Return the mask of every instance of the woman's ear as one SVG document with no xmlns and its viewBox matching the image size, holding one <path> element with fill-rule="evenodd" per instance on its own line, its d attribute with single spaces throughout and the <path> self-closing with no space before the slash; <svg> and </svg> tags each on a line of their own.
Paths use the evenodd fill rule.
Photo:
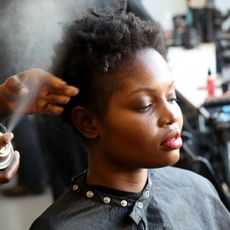
<svg viewBox="0 0 230 230">
<path fill-rule="evenodd" d="M 87 138 L 93 140 L 94 140 L 99 137 L 99 135 L 96 124 L 96 118 L 94 114 L 84 107 L 78 106 L 74 108 L 72 112 L 72 118 L 73 122 L 78 130 Z"/>
</svg>

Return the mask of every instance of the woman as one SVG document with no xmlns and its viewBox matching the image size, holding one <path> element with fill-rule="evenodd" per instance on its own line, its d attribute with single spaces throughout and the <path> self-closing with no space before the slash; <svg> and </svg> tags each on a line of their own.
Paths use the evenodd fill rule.
<svg viewBox="0 0 230 230">
<path fill-rule="evenodd" d="M 230 223 L 230 215 L 220 200 L 213 186 L 204 178 L 194 173 L 173 167 L 168 167 L 178 162 L 182 141 L 180 136 L 183 122 L 181 111 L 176 101 L 175 85 L 165 60 L 165 48 L 162 34 L 158 26 L 154 23 L 143 21 L 131 14 L 126 14 L 125 2 L 121 0 L 121 6 L 117 11 L 103 10 L 93 11 L 81 20 L 75 22 L 66 32 L 63 42 L 57 50 L 57 58 L 54 62 L 54 70 L 62 76 L 68 83 L 79 87 L 80 93 L 66 104 L 63 116 L 67 122 L 71 122 L 75 128 L 77 136 L 76 140 L 81 143 L 88 155 L 88 169 L 83 175 L 73 180 L 73 186 L 69 189 L 32 224 L 31 230 L 104 229 L 189 229 L 194 230 L 227 229 Z"/>
</svg>

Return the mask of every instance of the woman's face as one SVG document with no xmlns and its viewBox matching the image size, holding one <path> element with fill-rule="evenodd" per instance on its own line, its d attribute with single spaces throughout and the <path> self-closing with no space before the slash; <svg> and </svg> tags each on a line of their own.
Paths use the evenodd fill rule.
<svg viewBox="0 0 230 230">
<path fill-rule="evenodd" d="M 175 85 L 167 65 L 165 61 L 159 53 L 150 48 L 140 50 L 136 53 L 133 59 L 128 66 L 119 72 L 119 76 L 122 81 L 122 85 L 121 89 L 113 94 L 109 100 L 108 109 L 105 115 L 100 122 L 100 149 L 99 153 L 103 159 L 104 163 L 109 164 L 113 167 L 129 169 L 156 167 L 160 167 L 175 164 L 179 158 L 179 152 L 182 142 L 180 135 L 183 123 L 181 111 L 176 101 Z"/>
</svg>

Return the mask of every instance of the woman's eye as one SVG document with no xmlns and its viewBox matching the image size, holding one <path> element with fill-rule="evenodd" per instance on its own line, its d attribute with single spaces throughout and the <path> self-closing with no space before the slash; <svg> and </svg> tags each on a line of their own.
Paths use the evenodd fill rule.
<svg viewBox="0 0 230 230">
<path fill-rule="evenodd" d="M 152 108 L 152 104 L 147 104 L 149 105 L 141 106 L 137 109 L 142 112 L 146 112 L 150 110 Z"/>
<path fill-rule="evenodd" d="M 169 102 L 171 103 L 176 102 L 177 104 L 178 100 L 176 97 L 172 97 L 168 99 L 168 103 Z"/>
</svg>

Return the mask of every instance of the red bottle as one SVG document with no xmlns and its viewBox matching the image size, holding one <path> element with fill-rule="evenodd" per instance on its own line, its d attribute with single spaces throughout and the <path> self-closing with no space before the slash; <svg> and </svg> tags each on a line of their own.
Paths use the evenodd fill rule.
<svg viewBox="0 0 230 230">
<path fill-rule="evenodd" d="M 214 77 L 211 73 L 211 71 L 209 68 L 208 73 L 207 84 L 207 88 L 208 96 L 210 97 L 214 97 L 215 95 L 215 75 Z"/>
</svg>

